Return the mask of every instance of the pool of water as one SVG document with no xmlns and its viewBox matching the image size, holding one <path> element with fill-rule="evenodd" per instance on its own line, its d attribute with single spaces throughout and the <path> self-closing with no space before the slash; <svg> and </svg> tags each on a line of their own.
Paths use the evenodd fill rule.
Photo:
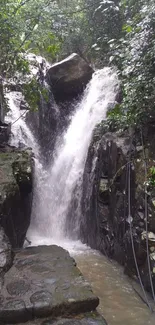
<svg viewBox="0 0 155 325">
<path fill-rule="evenodd" d="M 155 325 L 155 314 L 150 312 L 149 308 L 146 305 L 135 291 L 132 284 L 126 275 L 124 275 L 122 268 L 116 263 L 110 261 L 105 257 L 97 252 L 90 250 L 86 250 L 79 254 L 77 253 L 72 253 L 77 263 L 77 265 L 85 277 L 90 283 L 94 292 L 100 299 L 100 304 L 98 308 L 99 313 L 104 316 L 108 323 L 108 325 Z"/>
</svg>

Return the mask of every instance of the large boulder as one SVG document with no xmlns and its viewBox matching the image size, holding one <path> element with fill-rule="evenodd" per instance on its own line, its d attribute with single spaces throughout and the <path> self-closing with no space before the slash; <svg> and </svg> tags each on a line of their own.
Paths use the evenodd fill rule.
<svg viewBox="0 0 155 325">
<path fill-rule="evenodd" d="M 31 152 L 27 151 L 19 151 L 9 148 L 6 151 L 6 147 L 4 152 L 0 151 L 0 226 L 2 226 L 11 243 L 13 247 L 22 247 L 25 237 L 30 221 L 31 204 L 32 194 L 32 163 Z"/>
<path fill-rule="evenodd" d="M 92 290 L 87 281 L 85 281 L 73 258 L 71 258 L 68 252 L 62 248 L 54 245 L 55 246 L 48 246 L 30 247 L 24 250 L 20 250 L 15 256 L 13 265 L 9 271 L 5 274 L 3 284 L 0 293 L 2 302 L 0 305 L 0 324 L 5 324 L 25 322 L 37 318 L 37 324 L 43 324 L 38 318 L 51 317 L 52 324 L 58 324 L 54 321 L 56 317 L 77 315 L 93 311 L 94 312 L 99 303 L 99 299 L 93 294 Z M 104 320 L 100 319 L 101 323 L 92 319 L 92 322 L 81 322 L 77 324 L 88 324 L 105 325 Z M 67 321 L 62 323 L 67 325 Z M 70 324 L 74 324 L 73 320 Z"/>
<path fill-rule="evenodd" d="M 93 72 L 93 70 L 86 61 L 77 54 L 73 53 L 68 57 L 60 62 L 57 63 L 51 66 L 47 73 L 47 79 L 52 89 L 52 91 L 56 100 L 57 101 L 61 101 L 71 99 L 75 97 L 81 93 L 86 85 L 90 80 L 92 76 Z"/>
</svg>

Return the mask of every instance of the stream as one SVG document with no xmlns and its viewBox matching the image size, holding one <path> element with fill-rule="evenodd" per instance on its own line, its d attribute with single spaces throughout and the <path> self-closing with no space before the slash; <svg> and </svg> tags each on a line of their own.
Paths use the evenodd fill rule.
<svg viewBox="0 0 155 325">
<path fill-rule="evenodd" d="M 85 277 L 91 284 L 93 291 L 100 299 L 100 304 L 98 308 L 99 313 L 104 317 L 109 325 L 153 325 L 155 322 L 155 315 L 150 313 L 150 311 L 134 290 L 127 276 L 124 276 L 122 268 L 118 264 L 114 262 L 110 262 L 106 257 L 96 252 L 90 251 L 88 250 L 79 255 L 75 255 L 76 262 L 79 268 Z"/>
</svg>

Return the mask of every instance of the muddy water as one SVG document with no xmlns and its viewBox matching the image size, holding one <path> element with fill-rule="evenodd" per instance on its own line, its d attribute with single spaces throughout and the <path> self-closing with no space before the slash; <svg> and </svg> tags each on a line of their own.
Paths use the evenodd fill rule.
<svg viewBox="0 0 155 325">
<path fill-rule="evenodd" d="M 71 253 L 74 257 L 77 263 L 77 265 L 85 277 L 91 284 L 92 288 L 94 292 L 100 299 L 100 304 L 98 308 L 99 313 L 104 316 L 108 323 L 108 325 L 155 325 L 155 314 L 150 312 L 148 308 L 137 294 L 134 289 L 127 276 L 123 274 L 123 270 L 117 263 L 113 262 L 111 263 L 107 258 L 100 254 L 91 250 L 87 250 L 89 251 L 84 251 L 79 254 L 76 252 Z"/>
</svg>

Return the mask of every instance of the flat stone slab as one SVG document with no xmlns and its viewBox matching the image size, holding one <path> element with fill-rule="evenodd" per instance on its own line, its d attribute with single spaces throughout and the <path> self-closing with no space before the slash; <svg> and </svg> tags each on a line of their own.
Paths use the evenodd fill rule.
<svg viewBox="0 0 155 325">
<path fill-rule="evenodd" d="M 87 313 L 84 315 L 79 315 L 71 318 L 62 318 L 52 319 L 50 318 L 42 320 L 40 319 L 34 320 L 26 323 L 26 325 L 107 325 L 106 321 L 96 312 L 94 314 L 94 312 L 92 313 Z M 25 325 L 25 323 L 23 323 L 19 325 Z M 8 324 L 11 325 L 13 324 Z"/>
<path fill-rule="evenodd" d="M 88 282 L 85 281 L 73 258 L 71 258 L 68 252 L 62 248 L 57 246 L 40 246 L 38 247 L 31 247 L 20 251 L 16 254 L 13 265 L 9 271 L 5 275 L 3 283 L 0 289 L 0 324 L 12 324 L 25 322 L 36 318 L 40 318 L 52 316 L 52 318 L 56 317 L 89 312 L 95 310 L 99 303 L 99 299 L 94 295 Z M 83 325 L 88 323 L 78 323 Z M 59 325 L 60 323 L 53 323 Z"/>
</svg>

